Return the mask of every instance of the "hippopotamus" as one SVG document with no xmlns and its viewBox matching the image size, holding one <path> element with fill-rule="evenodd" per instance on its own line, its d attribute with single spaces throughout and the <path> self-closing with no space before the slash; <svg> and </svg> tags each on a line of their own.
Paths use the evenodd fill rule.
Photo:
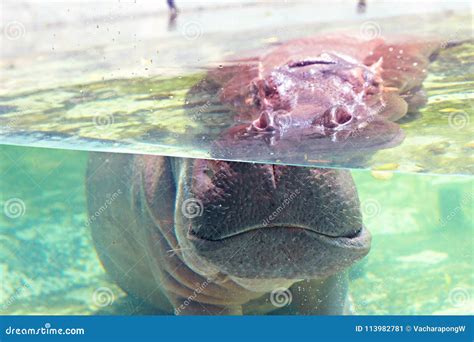
<svg viewBox="0 0 474 342">
<path fill-rule="evenodd" d="M 363 222 L 356 188 L 349 170 L 158 156 L 103 153 L 91 153 L 86 182 L 91 231 L 99 257 L 108 273 L 129 296 L 143 301 L 160 313 L 231 315 L 276 313 L 303 314 L 343 314 L 349 311 L 346 269 L 369 253 L 371 237 Z M 341 35 L 301 39 L 281 44 L 265 55 L 236 62 L 210 71 L 205 79 L 189 91 L 213 91 L 219 101 L 229 109 L 235 123 L 218 137 L 214 146 L 239 155 L 265 147 L 274 151 L 332 151 L 336 154 L 343 150 L 368 152 L 399 143 L 403 135 L 395 121 L 423 104 L 421 84 L 429 62 L 436 50 L 436 44 L 405 40 L 400 43 L 387 43 L 382 39 L 362 40 Z M 287 300 L 283 308 L 279 304 L 282 297 Z"/>
<path fill-rule="evenodd" d="M 441 44 L 434 40 L 421 41 L 413 38 L 395 39 L 389 42 L 382 38 L 368 40 L 346 35 L 327 35 L 295 40 L 281 44 L 262 56 L 238 60 L 211 71 L 189 93 L 213 93 L 233 114 L 233 124 L 214 142 L 212 150 L 216 158 L 231 159 L 258 158 L 293 160 L 297 161 L 305 157 L 338 161 L 343 161 L 355 155 L 365 157 L 374 151 L 398 145 L 405 136 L 396 122 L 408 113 L 415 113 L 425 102 L 426 98 L 422 88 L 422 82 L 426 76 L 429 63 L 436 56 Z"/>
<path fill-rule="evenodd" d="M 279 308 L 272 305 L 271 294 L 275 289 L 288 288 L 292 306 L 284 308 L 292 313 L 323 314 L 342 314 L 346 306 L 346 276 L 343 271 L 369 252 L 371 236 L 363 225 L 357 193 L 349 171 L 196 159 L 174 158 L 161 156 L 94 153 L 90 157 L 87 178 L 87 194 L 93 239 L 101 261 L 113 279 L 131 296 L 144 300 L 161 312 L 184 314 L 221 314 L 266 313 Z"/>
</svg>

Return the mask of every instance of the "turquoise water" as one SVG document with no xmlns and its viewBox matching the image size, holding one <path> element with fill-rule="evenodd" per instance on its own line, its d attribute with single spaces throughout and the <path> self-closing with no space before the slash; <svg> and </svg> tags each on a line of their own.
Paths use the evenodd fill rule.
<svg viewBox="0 0 474 342">
<path fill-rule="evenodd" d="M 351 271 L 350 292 L 356 312 L 361 314 L 473 314 L 473 246 L 473 198 L 474 182 L 472 177 L 425 176 L 382 172 L 353 171 L 362 205 L 365 224 L 373 234 L 373 246 L 368 256 Z M 0 313 L 5 314 L 91 314 L 102 312 L 104 308 L 94 295 L 98 289 L 107 288 L 113 299 L 106 308 L 113 313 L 120 313 L 119 306 L 125 295 L 108 277 L 97 258 L 86 223 L 87 218 L 85 202 L 84 177 L 88 152 L 0 146 L 0 203 L 2 210 L 0 217 Z"/>
</svg>

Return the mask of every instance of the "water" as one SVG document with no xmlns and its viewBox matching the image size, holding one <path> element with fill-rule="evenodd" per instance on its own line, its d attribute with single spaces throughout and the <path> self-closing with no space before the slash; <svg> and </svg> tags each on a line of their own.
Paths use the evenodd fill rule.
<svg viewBox="0 0 474 342">
<path fill-rule="evenodd" d="M 474 186 L 473 177 L 432 176 L 358 171 L 353 171 L 362 205 L 365 224 L 373 234 L 373 246 L 366 260 L 351 271 L 353 275 L 350 290 L 358 314 L 472 314 L 473 268 L 473 195 Z M 91 314 L 103 309 L 92 299 L 98 287 L 112 290 L 117 306 L 124 294 L 107 276 L 96 255 L 86 223 L 87 218 L 85 202 L 84 177 L 88 152 L 1 146 L 0 152 L 2 162 L 0 172 L 1 201 L 4 211 L 0 217 L 0 242 L 2 291 L 0 301 L 2 314 Z"/>
<path fill-rule="evenodd" d="M 165 18 L 163 13 L 145 17 L 146 5 L 123 4 L 107 9 L 99 8 L 92 14 L 83 14 L 88 10 L 56 3 L 32 6 L 35 11 L 54 11 L 59 21 L 46 25 L 34 19 L 26 19 L 19 29 L 19 38 L 2 37 L 3 62 L 0 66 L 2 81 L 0 85 L 0 137 L 3 143 L 31 146 L 168 155 L 186 157 L 225 159 L 313 166 L 331 166 L 368 169 L 389 168 L 396 171 L 434 174 L 472 175 L 472 136 L 474 117 L 472 90 L 474 83 L 474 46 L 471 39 L 471 19 L 468 2 L 438 2 L 430 8 L 420 4 L 397 6 L 390 2 L 373 3 L 365 15 L 357 15 L 352 2 L 341 2 L 329 7 L 302 2 L 291 5 L 278 3 L 270 9 L 264 4 L 247 6 L 236 4 L 215 11 L 214 19 L 210 20 L 211 11 L 184 11 L 175 30 L 169 31 L 159 25 Z M 392 149 L 376 151 L 363 164 L 350 153 L 298 153 L 284 149 L 271 148 L 264 151 L 260 148 L 250 149 L 240 156 L 233 151 L 213 149 L 213 142 L 227 129 L 234 124 L 231 113 L 217 101 L 215 94 L 200 92 L 190 95 L 189 90 L 211 69 L 227 64 L 229 58 L 257 55 L 274 45 L 289 39 L 334 32 L 349 33 L 358 37 L 414 37 L 439 40 L 442 47 L 454 42 L 467 41 L 460 46 L 441 50 L 438 59 L 430 65 L 424 85 L 429 100 L 417 120 L 405 120 L 400 124 L 406 136 L 403 144 Z M 323 20 L 316 23 L 311 13 L 317 10 Z M 18 8 L 12 4 L 5 9 L 17 14 Z M 234 20 L 236 13 L 247 19 L 242 22 Z M 139 23 L 132 18 L 142 12 Z M 83 16 L 90 19 L 77 26 Z M 25 54 L 25 43 L 31 53 Z M 75 20 L 63 21 L 70 15 Z"/>
<path fill-rule="evenodd" d="M 133 152 L 202 158 L 211 157 L 209 143 L 227 123 L 228 117 L 222 108 L 208 106 L 198 97 L 189 99 L 188 92 L 210 66 L 217 67 L 228 55 L 301 36 L 340 28 L 343 18 L 345 29 L 358 32 L 362 23 L 375 20 L 384 34 L 406 34 L 437 35 L 448 41 L 464 39 L 470 35 L 470 16 L 462 13 L 466 3 L 441 3 L 440 8 L 451 8 L 452 12 L 427 9 L 424 15 L 396 17 L 420 12 L 416 5 L 395 8 L 390 2 L 372 7 L 364 18 L 356 14 L 352 6 L 342 2 L 329 11 L 324 22 L 313 24 L 313 15 L 305 3 L 292 6 L 281 4 L 270 10 L 263 5 L 219 10 L 219 21 L 208 12 L 183 11 L 177 30 L 169 32 L 163 22 L 165 14 L 145 15 L 142 8 L 132 10 L 143 19 L 138 23 L 127 13 L 134 5 L 121 5 L 109 14 L 104 8 L 84 24 L 81 19 L 84 14 L 72 5 L 51 3 L 35 10 L 56 11 L 59 19 L 42 26 L 41 22 L 21 17 L 26 29 L 22 40 L 3 40 L 0 93 L 0 204 L 0 314 L 74 314 L 123 313 L 127 295 L 109 278 L 101 265 L 90 236 L 84 182 L 89 151 Z M 341 158 L 329 164 L 302 158 L 290 161 L 286 155 L 254 155 L 246 161 L 350 168 L 358 189 L 365 226 L 374 234 L 370 254 L 350 270 L 350 294 L 355 312 L 361 314 L 473 314 L 474 260 L 473 203 L 474 185 L 472 162 L 474 112 L 472 102 L 474 44 L 467 43 L 441 52 L 424 83 L 429 99 L 418 119 L 400 123 L 407 137 L 401 146 L 377 152 L 363 166 Z M 199 43 L 183 36 L 183 29 L 198 22 Z M 236 12 L 245 14 L 248 22 L 230 20 Z M 71 13 L 77 14 L 77 24 L 70 23 Z M 288 29 L 278 26 L 283 20 L 288 24 Z M 224 39 L 233 32 L 233 40 Z"/>
</svg>

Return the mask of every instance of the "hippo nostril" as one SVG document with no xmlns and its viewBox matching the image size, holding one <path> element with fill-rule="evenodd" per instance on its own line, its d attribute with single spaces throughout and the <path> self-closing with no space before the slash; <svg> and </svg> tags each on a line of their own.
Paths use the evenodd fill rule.
<svg viewBox="0 0 474 342">
<path fill-rule="evenodd" d="M 327 128 L 333 129 L 341 125 L 343 125 L 351 121 L 352 117 L 352 116 L 345 108 L 341 107 L 332 107 L 324 112 L 322 120 L 323 125 Z"/>
<path fill-rule="evenodd" d="M 273 131 L 275 129 L 273 123 L 273 117 L 266 111 L 262 113 L 258 119 L 254 121 L 252 126 L 256 129 L 259 130 Z"/>
<path fill-rule="evenodd" d="M 346 123 L 350 121 L 352 119 L 352 115 L 349 113 L 344 109 L 340 107 L 338 107 L 335 112 L 335 122 L 336 122 L 341 125 Z"/>
<path fill-rule="evenodd" d="M 269 120 L 268 115 L 267 113 L 263 113 L 265 114 L 261 115 L 258 121 L 258 125 L 257 126 L 262 129 L 265 129 L 269 124 Z"/>
</svg>

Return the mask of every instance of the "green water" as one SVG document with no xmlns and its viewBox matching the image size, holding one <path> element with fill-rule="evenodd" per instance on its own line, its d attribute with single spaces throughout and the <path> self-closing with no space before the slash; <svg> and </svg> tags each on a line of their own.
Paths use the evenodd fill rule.
<svg viewBox="0 0 474 342">
<path fill-rule="evenodd" d="M 25 92 L 0 97 L 0 109 L 4 112 L 0 117 L 0 137 L 4 143 L 21 145 L 68 148 L 72 149 L 142 153 L 201 158 L 229 159 L 228 155 L 211 152 L 213 143 L 223 131 L 233 125 L 233 114 L 216 99 L 214 94 L 200 92 L 189 96 L 189 89 L 205 76 L 203 72 L 182 77 L 168 78 L 157 77 L 149 78 L 118 79 Z M 428 103 L 414 120 L 402 120 L 400 124 L 406 136 L 402 144 L 394 148 L 376 151 L 363 166 L 349 156 L 332 154 L 331 159 L 305 154 L 296 157 L 293 151 L 282 151 L 266 153 L 249 152 L 244 160 L 240 157 L 232 160 L 289 164 L 304 166 L 324 166 L 356 168 L 389 168 L 396 171 L 435 174 L 473 175 L 474 171 L 472 154 L 474 147 L 474 100 L 472 93 L 474 85 L 474 44 L 466 43 L 460 46 L 441 52 L 437 61 L 430 66 L 430 74 L 423 84 L 428 96 Z"/>
<path fill-rule="evenodd" d="M 235 23 L 236 9 L 221 10 L 209 24 L 191 16 L 182 18 L 181 24 L 198 22 L 202 31 L 195 41 L 175 32 L 159 38 L 142 37 L 154 26 L 153 18 L 142 18 L 143 32 L 136 34 L 134 19 L 112 24 L 108 21 L 83 23 L 83 31 L 91 33 L 92 43 L 80 30 L 32 30 L 30 39 L 49 42 L 53 47 L 40 45 L 38 55 L 26 56 L 22 49 L 22 39 L 5 41 L 5 56 L 0 61 L 0 139 L 3 144 L 71 149 L 139 153 L 201 158 L 230 159 L 241 161 L 267 162 L 308 166 L 326 166 L 369 169 L 388 168 L 396 171 L 429 174 L 472 175 L 474 171 L 473 161 L 474 101 L 472 90 L 474 86 L 474 46 L 472 42 L 471 15 L 465 10 L 430 12 L 400 16 L 395 13 L 404 9 L 389 1 L 372 14 L 374 18 L 354 15 L 353 5 L 338 3 L 334 10 L 339 16 L 328 22 L 308 18 L 302 14 L 317 10 L 323 20 L 325 11 L 334 12 L 322 4 L 296 3 L 291 6 L 270 8 L 263 3 L 256 6 L 265 13 L 249 17 L 242 24 Z M 435 40 L 445 47 L 454 42 L 465 42 L 453 48 L 442 48 L 436 61 L 430 65 L 423 85 L 429 100 L 415 120 L 403 120 L 400 124 L 406 136 L 402 144 L 394 148 L 376 151 L 363 165 L 349 156 L 332 154 L 326 158 L 300 152 L 298 156 L 285 150 L 249 151 L 245 157 L 214 151 L 212 145 L 222 132 L 234 124 L 231 113 L 218 100 L 215 95 L 203 92 L 191 95 L 189 91 L 205 74 L 206 70 L 228 63 L 229 59 L 262 54 L 273 46 L 291 39 L 337 32 L 358 37 L 367 25 L 388 40 L 398 37 Z M 386 14 L 387 7 L 392 9 L 394 15 L 380 20 L 377 16 Z M 67 44 L 68 40 L 77 40 L 78 46 L 73 49 Z M 228 21 L 228 30 L 221 30 L 222 23 Z M 87 46 L 96 41 L 100 46 Z M 245 8 L 236 11 L 248 14 Z"/>
<path fill-rule="evenodd" d="M 356 312 L 362 314 L 473 314 L 474 258 L 473 206 L 474 180 L 470 177 L 435 176 L 353 171 L 362 205 L 365 224 L 373 234 L 373 246 L 368 256 L 351 271 L 350 291 Z M 0 146 L 0 209 L 0 277 L 1 281 L 0 310 L 1 314 L 93 314 L 102 309 L 94 299 L 94 292 L 105 287 L 112 291 L 114 300 L 111 310 L 125 295 L 107 276 L 95 253 L 86 223 L 84 176 L 88 154 L 84 152 L 48 149 Z"/>
</svg>

